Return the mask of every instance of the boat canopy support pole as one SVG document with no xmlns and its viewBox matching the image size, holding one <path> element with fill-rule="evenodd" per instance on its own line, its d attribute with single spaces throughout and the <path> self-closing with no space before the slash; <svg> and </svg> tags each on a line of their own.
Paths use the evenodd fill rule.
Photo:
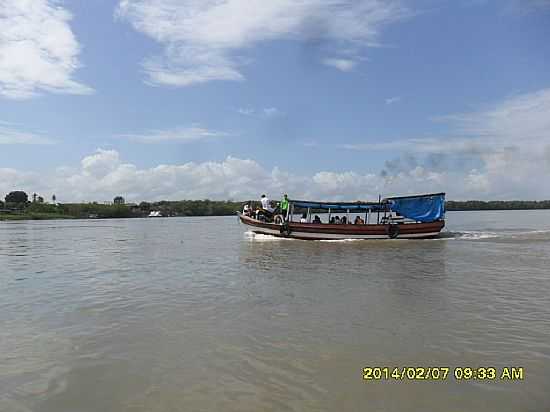
<svg viewBox="0 0 550 412">
<path fill-rule="evenodd" d="M 381 196 L 379 193 L 379 204 L 377 210 L 377 224 L 381 223 L 380 222 L 380 210 L 381 200 Z"/>
</svg>

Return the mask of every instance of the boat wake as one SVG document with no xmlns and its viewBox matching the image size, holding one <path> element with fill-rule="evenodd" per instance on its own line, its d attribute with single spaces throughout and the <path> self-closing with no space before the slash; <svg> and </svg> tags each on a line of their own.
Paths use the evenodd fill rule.
<svg viewBox="0 0 550 412">
<path fill-rule="evenodd" d="M 352 242 L 364 241 L 366 239 L 325 239 L 323 240 L 319 240 L 319 242 L 332 243 Z M 385 240 L 384 238 L 383 240 Z"/>
<path fill-rule="evenodd" d="M 550 241 L 550 229 L 544 230 L 503 231 L 442 231 L 438 237 L 430 240 L 453 240 L 476 241 L 490 240 L 490 239 L 506 241 Z M 255 233 L 251 231 L 244 232 L 245 240 L 259 242 L 274 242 L 297 240 L 295 239 L 278 237 L 270 235 Z M 338 243 L 357 242 L 363 239 L 336 239 L 334 240 L 321 240 L 318 242 L 331 243 Z M 380 239 L 389 241 L 392 239 Z"/>
<path fill-rule="evenodd" d="M 263 234 L 255 233 L 251 231 L 246 231 L 248 232 L 244 232 L 245 239 L 250 241 L 261 242 L 283 241 L 294 240 L 294 239 L 279 237 L 266 234 Z"/>
<path fill-rule="evenodd" d="M 503 240 L 550 240 L 550 229 L 540 230 L 505 231 L 507 230 L 499 231 L 447 231 L 440 234 L 440 239 L 472 240 L 498 239 Z"/>
<path fill-rule="evenodd" d="M 495 238 L 499 237 L 499 234 L 495 232 L 481 231 L 449 231 L 440 233 L 439 239 L 451 239 L 472 240 L 478 240 Z"/>
</svg>

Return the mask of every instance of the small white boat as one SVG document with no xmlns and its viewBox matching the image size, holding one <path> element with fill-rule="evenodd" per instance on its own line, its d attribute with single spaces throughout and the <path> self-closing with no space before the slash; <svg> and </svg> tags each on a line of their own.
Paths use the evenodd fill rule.
<svg viewBox="0 0 550 412">
<path fill-rule="evenodd" d="M 159 211 L 151 211 L 148 216 L 149 217 L 163 217 L 162 213 Z"/>
</svg>

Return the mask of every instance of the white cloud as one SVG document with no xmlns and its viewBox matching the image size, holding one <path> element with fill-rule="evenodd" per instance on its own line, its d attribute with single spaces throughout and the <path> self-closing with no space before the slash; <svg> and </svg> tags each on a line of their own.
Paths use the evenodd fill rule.
<svg viewBox="0 0 550 412">
<path fill-rule="evenodd" d="M 244 76 L 240 70 L 244 60 L 241 54 L 251 47 L 263 42 L 278 39 L 305 41 L 314 40 L 332 44 L 333 54 L 323 62 L 344 71 L 351 70 L 363 48 L 377 45 L 380 32 L 384 26 L 409 14 L 399 0 L 212 0 L 121 0 L 116 12 L 116 16 L 131 23 L 133 27 L 161 44 L 164 49 L 163 55 L 150 57 L 143 64 L 149 83 L 176 86 L 183 86 L 215 80 L 243 80 Z M 345 56 L 334 56 L 336 50 Z"/>
<path fill-rule="evenodd" d="M 46 145 L 53 144 L 56 142 L 51 139 L 40 134 L 18 130 L 18 129 L 14 127 L 16 126 L 6 122 L 0 122 L 0 145 L 13 145 L 17 144 L 38 145 Z"/>
<path fill-rule="evenodd" d="M 253 115 L 255 113 L 255 109 L 248 107 L 244 107 L 246 108 L 241 108 L 237 109 L 237 112 L 240 114 L 247 116 Z"/>
<path fill-rule="evenodd" d="M 5 195 L 14 190 L 26 190 L 28 194 L 32 193 L 36 190 L 42 190 L 41 193 L 46 193 L 50 188 L 49 184 L 53 182 L 49 178 L 47 182 L 42 180 L 39 174 L 31 172 L 21 171 L 11 168 L 0 168 L 0 200 L 4 200 Z"/>
<path fill-rule="evenodd" d="M 473 193 L 481 193 L 486 192 L 490 190 L 490 184 L 487 174 L 481 173 L 476 169 L 472 169 L 467 175 L 465 179 L 466 187 Z"/>
<path fill-rule="evenodd" d="M 323 60 L 323 64 L 337 69 L 344 72 L 348 72 L 352 71 L 355 67 L 357 63 L 356 61 L 350 59 L 336 58 L 327 58 Z"/>
<path fill-rule="evenodd" d="M 147 169 L 140 169 L 135 165 L 122 162 L 116 151 L 99 149 L 96 153 L 83 159 L 81 169 L 76 171 L 71 175 L 51 180 L 62 187 L 56 191 L 73 200 L 96 199 L 108 200 L 118 194 L 122 194 L 128 199 L 135 200 L 148 199 L 152 200 L 171 199 L 200 199 L 204 198 L 223 199 L 257 196 L 256 191 L 269 186 L 272 179 L 269 173 L 252 160 L 227 157 L 223 162 L 186 163 L 179 165 L 160 165 Z"/>
<path fill-rule="evenodd" d="M 237 109 L 237 112 L 245 116 L 252 116 L 256 115 L 265 117 L 269 118 L 270 117 L 274 117 L 283 115 L 282 111 L 275 107 L 268 107 L 261 109 L 256 109 L 249 107 L 241 108 Z"/>
<path fill-rule="evenodd" d="M 52 174 L 25 172 L 12 169 L 0 169 L 0 192 L 5 193 L 18 189 L 39 193 L 48 199 L 54 192 L 61 201 L 75 201 L 108 200 L 119 194 L 131 201 L 171 199 L 250 199 L 266 191 L 274 199 L 284 192 L 296 197 L 324 200 L 375 200 L 379 194 L 388 195 L 446 191 L 450 199 L 539 199 L 550 198 L 550 149 L 550 89 L 509 98 L 477 112 L 446 116 L 454 133 L 463 133 L 461 137 L 404 140 L 358 147 L 362 150 L 384 150 L 402 154 L 406 157 L 388 161 L 383 172 L 360 173 L 354 170 L 332 171 L 323 170 L 306 175 L 299 175 L 274 167 L 270 171 L 252 159 L 241 159 L 230 156 L 219 162 L 189 163 L 142 168 L 123 161 L 116 150 L 99 150 L 81 160 L 80 167 L 72 168 L 61 165 Z M 464 158 L 480 165 L 472 166 L 470 161 L 459 167 L 444 162 Z M 433 160 L 441 159 L 442 165 L 436 167 L 422 157 Z"/>
<path fill-rule="evenodd" d="M 344 144 L 339 147 L 351 150 L 378 150 L 412 154 L 415 161 L 408 164 L 412 168 L 424 156 L 431 161 L 439 159 L 450 164 L 446 168 L 445 174 L 455 176 L 459 182 L 465 183 L 460 191 L 463 196 L 474 195 L 481 197 L 514 198 L 550 198 L 550 181 L 540 178 L 550 173 L 550 89 L 544 89 L 535 92 L 514 96 L 488 106 L 476 112 L 442 116 L 435 119 L 450 124 L 450 136 L 437 138 L 416 138 L 369 144 Z M 455 165 L 461 162 L 469 165 L 473 162 L 478 162 L 481 167 L 462 170 Z"/>
<path fill-rule="evenodd" d="M 491 198 L 512 199 L 520 198 L 537 199 L 550 197 L 550 182 L 540 178 L 540 165 L 528 163 L 533 160 L 528 157 L 518 166 L 515 152 L 495 153 L 493 159 L 488 159 L 485 170 L 444 170 L 436 171 L 422 165 L 417 165 L 406 170 L 391 170 L 382 176 L 377 173 L 359 173 L 355 171 L 321 171 L 308 175 L 298 175 L 276 168 L 268 170 L 252 159 L 241 159 L 230 156 L 219 162 L 209 162 L 160 165 L 150 168 L 140 168 L 133 164 L 124 162 L 117 151 L 99 149 L 94 153 L 83 158 L 78 168 L 59 167 L 52 174 L 24 172 L 13 169 L 0 169 L 0 195 L 13 190 L 24 190 L 29 193 L 36 192 L 48 198 L 55 192 L 60 202 L 81 201 L 100 201 L 109 200 L 119 194 L 131 201 L 151 200 L 204 199 L 228 199 L 243 200 L 255 198 L 266 191 L 273 199 L 288 191 L 291 197 L 318 200 L 375 200 L 379 196 L 446 191 L 451 199 Z M 550 149 L 547 150 L 547 171 L 550 171 Z"/>
<path fill-rule="evenodd" d="M 457 133 L 465 135 L 502 141 L 509 143 L 520 141 L 529 141 L 533 142 L 550 138 L 550 88 L 530 93 L 514 96 L 477 112 L 437 117 L 435 120 L 449 122 Z"/>
<path fill-rule="evenodd" d="M 524 15 L 529 13 L 536 12 L 544 11 L 550 8 L 550 0 L 510 0 L 506 6 L 505 10 L 512 13 L 518 13 Z"/>
<path fill-rule="evenodd" d="M 477 153 L 488 149 L 490 145 L 474 138 L 458 138 L 448 137 L 446 138 L 412 138 L 382 142 L 351 144 L 340 144 L 336 147 L 349 150 L 364 151 L 397 151 L 422 154 L 448 154 L 471 153 Z"/>
<path fill-rule="evenodd" d="M 305 147 L 312 148 L 316 148 L 320 146 L 320 145 L 317 141 L 313 139 L 309 139 L 309 140 L 302 141 L 300 144 Z"/>
<path fill-rule="evenodd" d="M 270 107 L 268 108 L 264 108 L 263 111 L 264 116 L 268 117 L 272 117 L 277 116 L 282 114 L 281 111 L 274 107 Z"/>
<path fill-rule="evenodd" d="M 211 138 L 217 138 L 229 136 L 229 133 L 207 129 L 194 125 L 196 126 L 178 128 L 169 130 L 152 130 L 144 133 L 134 134 L 126 134 L 119 136 L 143 143 L 179 142 L 182 143 L 186 143 Z"/>
<path fill-rule="evenodd" d="M 504 148 L 514 146 L 521 146 L 524 151 L 539 152 L 540 148 L 550 144 L 550 88 L 540 90 L 536 92 L 511 97 L 476 112 L 449 115 L 435 117 L 434 120 L 447 123 L 450 127 L 449 136 L 434 138 L 410 138 L 385 142 L 350 144 L 340 144 L 340 148 L 352 150 L 396 150 L 420 153 L 480 153 L 497 152 Z"/>
<path fill-rule="evenodd" d="M 396 96 L 394 97 L 386 98 L 385 101 L 386 105 L 390 105 L 401 101 L 401 97 L 400 96 Z"/>
<path fill-rule="evenodd" d="M 27 99 L 44 91 L 56 93 L 87 94 L 92 92 L 91 88 L 75 81 L 72 77 L 73 73 L 80 65 L 78 58 L 80 47 L 69 25 L 72 15 L 54 0 L 1 0 L 0 5 L 0 96 L 15 99 Z"/>
<path fill-rule="evenodd" d="M 6 193 L 12 190 L 24 190 L 30 193 L 36 192 L 48 198 L 54 193 L 60 202 L 79 201 L 100 201 L 109 200 L 120 194 L 131 201 L 171 199 L 245 199 L 256 198 L 262 193 L 266 192 L 275 199 L 285 191 L 295 197 L 341 200 L 375 199 L 380 191 L 389 194 L 398 187 L 386 184 L 384 180 L 373 174 L 361 174 L 350 171 L 340 173 L 324 171 L 304 176 L 293 174 L 275 167 L 270 171 L 251 159 L 241 159 L 230 156 L 220 162 L 187 163 L 176 165 L 160 165 L 150 168 L 140 169 L 135 165 L 122 161 L 118 151 L 99 149 L 94 153 L 83 158 L 78 168 L 58 167 L 52 174 L 23 172 L 12 169 L 0 169 L 0 194 Z M 427 179 L 421 176 L 416 178 L 420 182 Z"/>
<path fill-rule="evenodd" d="M 83 176 L 87 176 L 98 178 L 102 178 L 115 171 L 120 166 L 120 161 L 118 152 L 114 150 L 110 150 L 98 149 L 95 153 L 82 159 L 81 164 L 81 171 Z"/>
</svg>

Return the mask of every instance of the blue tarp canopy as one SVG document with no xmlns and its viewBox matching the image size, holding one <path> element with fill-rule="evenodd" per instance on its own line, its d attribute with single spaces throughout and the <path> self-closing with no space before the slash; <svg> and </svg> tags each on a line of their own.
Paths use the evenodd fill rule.
<svg viewBox="0 0 550 412">
<path fill-rule="evenodd" d="M 410 219 L 421 222 L 432 222 L 444 218 L 445 208 L 445 193 L 438 193 L 429 195 L 397 197 L 383 199 L 389 204 L 391 210 L 398 213 L 403 216 Z"/>
<path fill-rule="evenodd" d="M 406 218 L 421 222 L 432 222 L 444 218 L 445 208 L 445 193 L 436 193 L 432 194 L 384 198 L 380 203 L 376 202 L 321 202 L 294 200 L 289 200 L 295 207 L 337 211 L 364 212 L 368 211 L 375 212 L 393 211 Z"/>
<path fill-rule="evenodd" d="M 331 209 L 331 211 L 362 211 L 364 212 L 369 210 L 372 211 L 383 211 L 386 207 L 385 205 L 377 203 L 359 202 L 315 202 L 311 201 L 289 200 L 296 207 L 302 208 L 321 209 L 326 210 Z"/>
</svg>

